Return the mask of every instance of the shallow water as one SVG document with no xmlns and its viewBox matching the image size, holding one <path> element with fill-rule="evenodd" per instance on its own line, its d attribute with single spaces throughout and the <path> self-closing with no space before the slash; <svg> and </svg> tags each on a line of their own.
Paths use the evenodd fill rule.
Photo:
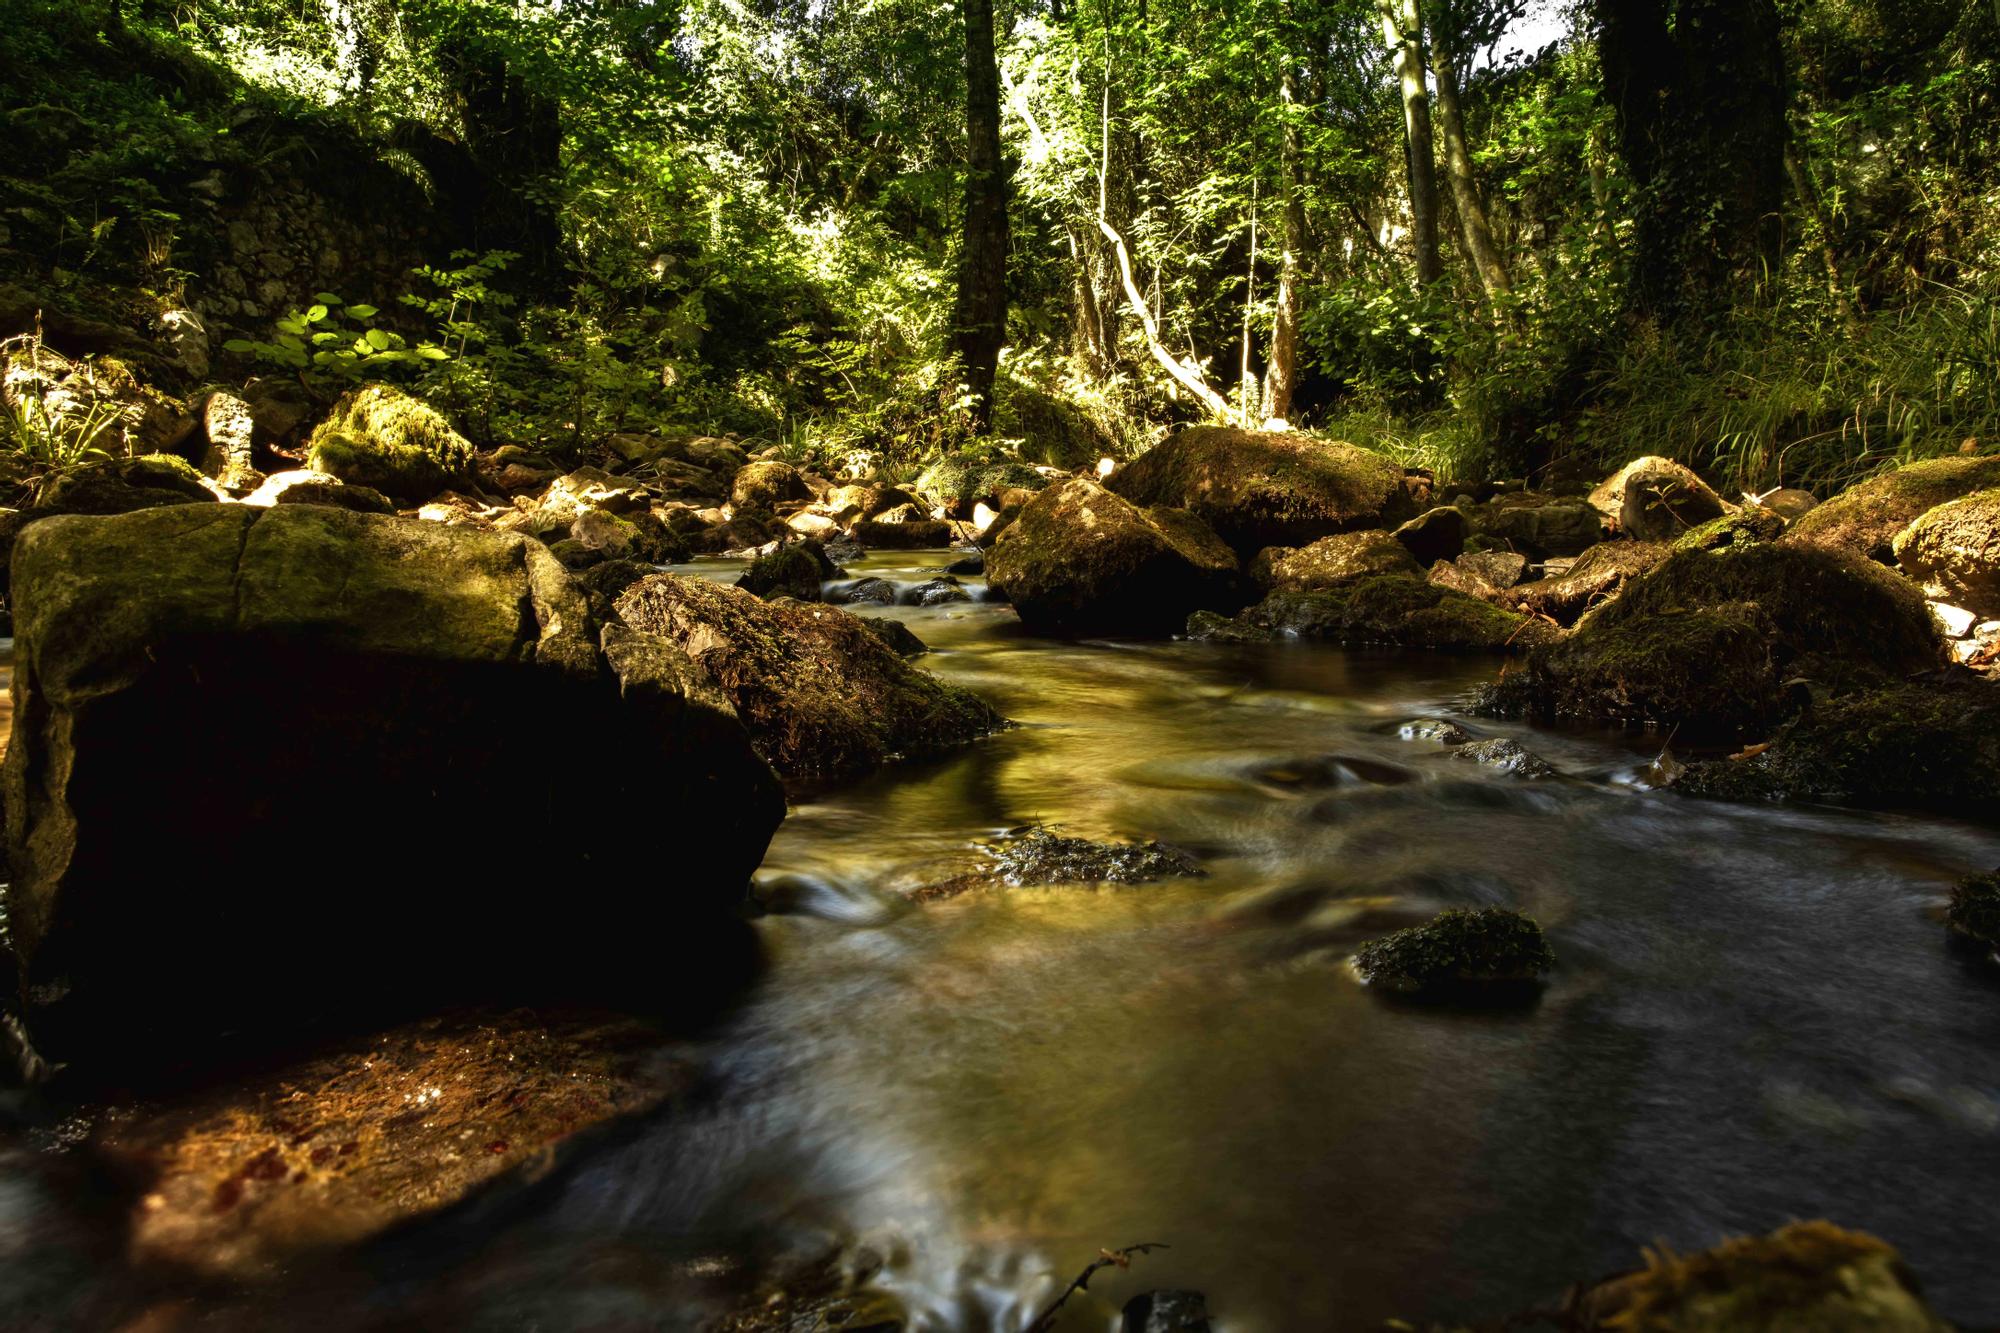
<svg viewBox="0 0 2000 1333">
<path fill-rule="evenodd" d="M 2000 862 L 2000 832 L 1926 819 L 1711 805 L 1647 790 L 1640 776 L 1658 738 L 1549 732 L 1461 719 L 1475 733 L 1516 735 L 1564 776 L 1527 782 L 1398 735 L 1404 721 L 1449 714 L 1493 662 L 1291 646 L 1057 643 L 1026 637 L 1005 605 L 890 608 L 935 649 L 923 665 L 990 698 L 1021 726 L 938 761 L 905 766 L 793 810 L 759 875 L 770 972 L 719 1032 L 675 1050 L 706 1070 L 702 1095 L 505 1207 L 475 1208 L 363 1256 L 335 1282 L 318 1273 L 294 1323 L 567 1328 L 686 1327 L 724 1307 L 747 1274 L 830 1254 L 877 1277 L 916 1328 L 1018 1330 L 1100 1248 L 1153 1240 L 1172 1247 L 1098 1279 L 1063 1328 L 1100 1328 L 1128 1295 L 1161 1286 L 1201 1288 L 1225 1331 L 1364 1328 L 1382 1319 L 1491 1315 L 1547 1301 L 1572 1282 L 1631 1266 L 1641 1245 L 1688 1247 L 1821 1215 L 1878 1233 L 1902 1249 L 1942 1312 L 1969 1323 L 2000 1320 L 1990 1189 L 2000 1161 L 2000 983 L 1946 946 L 1936 913 L 1953 879 Z M 1386 1004 L 1357 985 L 1345 961 L 1358 942 L 1453 905 L 1519 906 L 1546 926 L 1560 964 L 1538 1008 L 1490 1016 Z M 1206 878 L 1127 888 L 1000 890 L 912 909 L 894 891 L 948 876 L 982 838 L 1033 822 L 1091 838 L 1160 838 L 1199 855 Z M 56 1204 L 25 1175 L 0 1197 L 0 1275 L 47 1274 L 71 1232 L 35 1222 Z M 949 556 L 872 554 L 853 570 L 915 584 Z"/>
</svg>

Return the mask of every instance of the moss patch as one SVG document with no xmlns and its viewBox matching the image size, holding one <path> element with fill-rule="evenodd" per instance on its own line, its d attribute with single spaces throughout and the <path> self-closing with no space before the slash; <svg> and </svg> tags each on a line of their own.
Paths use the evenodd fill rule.
<svg viewBox="0 0 2000 1333">
<path fill-rule="evenodd" d="M 1926 511 L 1975 491 L 2000 486 L 2000 455 L 1939 458 L 1906 465 L 1860 484 L 1832 498 L 1797 519 L 1787 536 L 1788 542 L 1840 549 L 1887 564 L 1894 559 L 1892 544 L 1897 534 Z"/>
<path fill-rule="evenodd" d="M 1714 551 L 1776 540 L 1785 531 L 1786 523 L 1782 516 L 1768 509 L 1747 507 L 1737 512 L 1721 516 L 1699 525 L 1684 533 L 1671 544 L 1674 550 Z"/>
<path fill-rule="evenodd" d="M 1423 569 L 1402 542 L 1384 530 L 1372 529 L 1326 537 L 1301 548 L 1269 547 L 1260 552 L 1250 567 L 1250 577 L 1267 591 L 1302 591 L 1340 587 L 1370 576 L 1395 574 L 1421 577 Z"/>
<path fill-rule="evenodd" d="M 1272 634 L 1347 643 L 1429 648 L 1448 651 L 1521 652 L 1549 640 L 1553 632 L 1544 624 L 1413 575 L 1367 576 L 1341 588 L 1276 592 L 1238 617 L 1245 625 Z"/>
<path fill-rule="evenodd" d="M 1928 510 L 1893 540 L 1894 555 L 1903 571 L 1937 597 L 1983 616 L 2000 616 L 2000 487 L 1978 492 Z"/>
<path fill-rule="evenodd" d="M 311 437 L 308 447 L 308 466 L 346 482 L 374 488 L 395 499 L 408 502 L 424 501 L 446 489 L 474 484 L 476 455 L 471 444 L 456 432 L 445 418 L 422 402 L 390 386 L 376 384 L 346 393 Z"/>
<path fill-rule="evenodd" d="M 1587 549 L 1566 572 L 1518 586 L 1507 593 L 1507 601 L 1525 613 L 1546 616 L 1565 626 L 1574 625 L 1588 610 L 1615 597 L 1629 580 L 1653 569 L 1667 558 L 1672 548 L 1665 543 L 1604 542 Z"/>
</svg>

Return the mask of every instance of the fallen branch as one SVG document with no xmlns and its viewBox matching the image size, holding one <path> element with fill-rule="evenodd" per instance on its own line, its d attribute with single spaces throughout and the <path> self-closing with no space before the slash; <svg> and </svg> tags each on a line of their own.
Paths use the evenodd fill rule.
<svg viewBox="0 0 2000 1333">
<path fill-rule="evenodd" d="M 1098 1272 L 1108 1267 L 1129 1268 L 1132 1255 L 1170 1248 L 1164 1243 L 1139 1243 L 1117 1250 L 1100 1250 L 1100 1256 L 1091 1262 L 1069 1285 L 1028 1327 L 1026 1333 L 1048 1333 L 1054 1326 L 1057 1315 L 1070 1297 L 1078 1292 L 1086 1290 L 1092 1277 Z"/>
</svg>

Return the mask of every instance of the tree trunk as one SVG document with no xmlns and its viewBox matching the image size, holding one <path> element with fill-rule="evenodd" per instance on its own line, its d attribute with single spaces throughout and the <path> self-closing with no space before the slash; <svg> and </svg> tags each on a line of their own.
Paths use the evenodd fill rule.
<svg viewBox="0 0 2000 1333">
<path fill-rule="evenodd" d="M 1512 286 L 1506 264 L 1493 238 L 1490 220 L 1477 186 L 1467 144 L 1460 105 L 1456 58 L 1439 49 L 1432 64 L 1437 85 L 1438 117 L 1446 152 L 1446 171 L 1466 248 L 1488 298 L 1496 310 L 1504 309 L 1504 299 L 1511 294 Z"/>
<path fill-rule="evenodd" d="M 1438 201 L 1435 176 L 1434 145 L 1426 77 L 1422 24 L 1417 0 L 1380 0 L 1385 38 L 1396 53 L 1396 67 L 1401 89 L 1406 133 L 1406 160 L 1418 283 L 1427 286 L 1441 276 L 1437 226 Z"/>
<path fill-rule="evenodd" d="M 1295 72 L 1288 62 L 1282 77 L 1280 93 L 1285 113 L 1281 143 L 1282 231 L 1281 254 L 1271 342 L 1267 356 L 1263 389 L 1262 416 L 1266 419 L 1288 420 L 1297 381 L 1298 317 L 1298 258 L 1305 243 L 1305 226 L 1300 135 L 1293 113 L 1297 92 Z"/>
<path fill-rule="evenodd" d="M 998 354 L 1005 338 L 1008 231 L 1005 176 L 1001 153 L 999 78 L 996 60 L 991 0 L 964 0 L 968 157 L 964 204 L 964 227 L 954 325 L 958 351 L 969 391 L 976 428 L 983 434 L 991 429 Z"/>
</svg>

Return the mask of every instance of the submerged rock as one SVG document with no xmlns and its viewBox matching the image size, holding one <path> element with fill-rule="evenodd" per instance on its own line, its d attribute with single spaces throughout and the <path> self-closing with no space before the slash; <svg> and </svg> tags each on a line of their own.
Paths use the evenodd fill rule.
<svg viewBox="0 0 2000 1333">
<path fill-rule="evenodd" d="M 328 418 L 316 429 L 307 447 L 308 466 L 351 483 L 371 487 L 397 500 L 415 504 L 451 487 L 468 487 L 475 483 L 476 452 L 443 416 L 419 400 L 388 385 L 376 384 L 348 392 L 336 403 Z"/>
<path fill-rule="evenodd" d="M 1489 711 L 1628 722 L 1685 723 L 1727 733 L 1773 724 L 1797 704 L 1793 682 L 1805 678 L 1836 689 L 1881 682 L 1942 664 L 1944 645 L 1917 589 L 1885 570 L 1841 553 L 1777 544 L 1718 552 L 1682 551 L 1628 585 L 1621 596 L 1584 618 L 1565 639 L 1533 654 L 1523 670 L 1510 673 L 1487 693 Z"/>
<path fill-rule="evenodd" d="M 1427 475 L 1412 473 L 1390 459 L 1347 443 L 1326 441 L 1295 432 L 1261 432 L 1203 425 L 1184 429 L 1116 472 L 1107 483 L 1111 490 L 1142 507 L 1162 506 L 1190 510 L 1246 558 L 1267 546 L 1300 546 L 1335 533 L 1393 526 L 1415 517 L 1429 502 L 1431 486 Z"/>
<path fill-rule="evenodd" d="M 1044 886 L 1066 884 L 1139 884 L 1177 877 L 1204 876 L 1198 861 L 1185 852 L 1155 841 L 1140 843 L 1102 843 L 1060 835 L 1040 827 L 1012 832 L 981 848 L 986 862 L 971 871 L 915 890 L 910 895 L 915 901 L 939 901 L 979 888 Z"/>
<path fill-rule="evenodd" d="M 1521 913 L 1501 908 L 1449 909 L 1428 922 L 1364 944 L 1355 954 L 1355 968 L 1367 984 L 1395 995 L 1444 998 L 1488 992 L 1496 995 L 1536 985 L 1554 963 L 1554 955 L 1537 923 Z"/>
<path fill-rule="evenodd" d="M 1736 1238 L 1684 1258 L 1665 1250 L 1648 1254 L 1646 1269 L 1599 1283 L 1575 1299 L 1576 1327 L 1616 1328 L 1627 1333 L 1792 1333 L 1949 1333 L 1950 1326 L 1929 1309 L 1897 1251 L 1877 1238 L 1823 1221 L 1793 1222 L 1766 1236 Z"/>
<path fill-rule="evenodd" d="M 1010 600 L 1023 623 L 1037 632 L 1057 634 L 1166 634 L 1181 626 L 1191 611 L 1241 605 L 1235 556 L 1200 520 L 1183 510 L 1141 509 L 1090 481 L 1073 478 L 1041 491 L 988 554 L 989 583 Z"/>
<path fill-rule="evenodd" d="M 1831 498 L 1797 519 L 1786 535 L 1787 542 L 1843 550 L 1886 564 L 1894 562 L 1893 540 L 1907 526 L 1933 508 L 1976 492 L 2000 487 L 2000 455 L 1938 458 L 1909 464 L 1865 481 Z"/>
<path fill-rule="evenodd" d="M 1454 759 L 1476 763 L 1527 779 L 1543 779 L 1559 776 L 1558 770 L 1511 738 L 1503 737 L 1461 744 L 1451 752 Z"/>
<path fill-rule="evenodd" d="M 1963 608 L 1982 618 L 2000 617 L 2000 487 L 1978 492 L 1928 510 L 1897 535 L 1892 544 L 1896 559 L 1905 574 L 1925 587 L 1930 595 Z"/>
<path fill-rule="evenodd" d="M 735 905 L 783 812 L 781 793 L 725 701 L 676 648 L 614 625 L 598 630 L 584 592 L 531 540 L 308 505 L 203 506 L 48 520 L 27 530 L 15 550 L 16 707 L 5 771 L 11 936 L 37 1041 L 55 1059 L 184 1058 L 224 1028 L 260 1037 L 437 999 L 626 996 L 716 985 L 747 957 Z M 579 835 L 625 805 L 645 809 L 677 854 L 664 863 L 645 841 Z M 559 727 L 561 762 L 551 762 L 551 735 L 526 717 Z"/>
<path fill-rule="evenodd" d="M 1210 1333 L 1211 1327 L 1205 1297 L 1201 1292 L 1185 1290 L 1160 1290 L 1141 1294 L 1128 1301 L 1121 1312 L 1119 1333 Z"/>
<path fill-rule="evenodd" d="M 936 754 L 1001 728 L 1005 720 L 975 695 L 909 665 L 858 616 L 835 607 L 786 601 L 765 602 L 748 592 L 700 579 L 660 574 L 631 587 L 617 606 L 627 625 L 675 643 L 702 667 L 732 702 L 757 749 L 783 777 L 808 783 L 856 778 L 894 759 Z"/>
</svg>

